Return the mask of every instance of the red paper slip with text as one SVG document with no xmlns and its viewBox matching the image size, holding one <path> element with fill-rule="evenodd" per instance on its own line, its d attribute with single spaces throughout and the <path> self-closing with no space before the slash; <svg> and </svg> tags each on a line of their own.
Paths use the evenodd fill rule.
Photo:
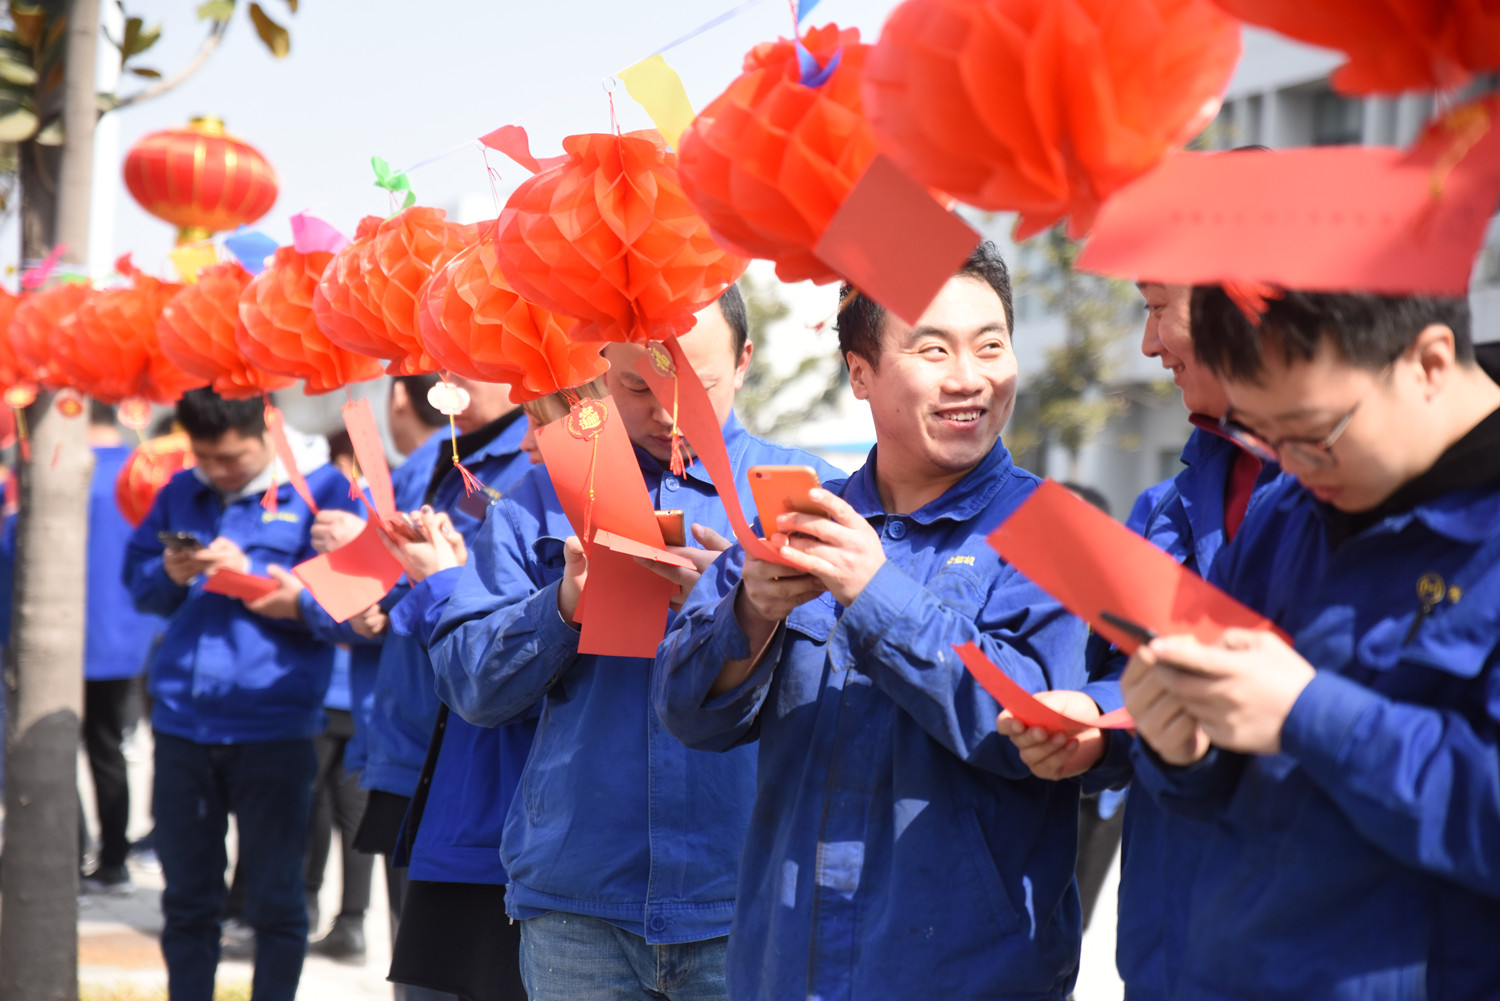
<svg viewBox="0 0 1500 1001">
<path fill-rule="evenodd" d="M 343 622 L 382 600 L 402 576 L 402 568 L 386 549 L 379 535 L 380 528 L 371 520 L 359 536 L 341 548 L 315 557 L 293 568 L 292 573 L 305 585 L 319 605 L 337 622 Z"/>
<path fill-rule="evenodd" d="M 1127 655 L 1139 646 L 1138 640 L 1107 622 L 1100 614 L 1107 611 L 1162 636 L 1190 634 L 1206 645 L 1215 643 L 1229 627 L 1278 631 L 1271 621 L 1178 564 L 1171 556 L 1055 482 L 1047 481 L 989 536 L 989 541 L 1004 559 Z"/>
<path fill-rule="evenodd" d="M 1134 721 L 1125 709 L 1119 709 L 1091 721 L 1080 721 L 1057 712 L 1039 701 L 991 662 L 979 647 L 972 643 L 953 646 L 964 665 L 987 692 L 1016 719 L 1027 726 L 1039 727 L 1050 731 L 1072 734 L 1091 728 L 1108 729 L 1134 729 Z"/>
<path fill-rule="evenodd" d="M 228 569 L 220 569 L 207 577 L 204 586 L 204 591 L 246 601 L 254 601 L 277 590 L 279 585 L 272 578 Z"/>
</svg>

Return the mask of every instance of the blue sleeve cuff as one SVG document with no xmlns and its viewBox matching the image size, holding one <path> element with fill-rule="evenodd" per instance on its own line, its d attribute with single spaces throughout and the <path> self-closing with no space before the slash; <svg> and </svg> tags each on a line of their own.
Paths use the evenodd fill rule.
<svg viewBox="0 0 1500 1001">
<path fill-rule="evenodd" d="M 528 612 L 538 637 L 544 646 L 554 648 L 568 655 L 577 654 L 580 631 L 562 617 L 558 603 L 558 597 L 561 581 L 556 581 L 537 591 L 528 598 Z"/>
<path fill-rule="evenodd" d="M 829 639 L 829 652 L 834 664 L 847 668 L 864 660 L 864 653 L 874 648 L 890 624 L 902 620 L 907 607 L 921 589 L 920 585 L 888 559 L 879 569 L 856 598 L 845 610 Z"/>
<path fill-rule="evenodd" d="M 1344 751 L 1359 720 L 1383 699 L 1380 695 L 1349 679 L 1329 671 L 1318 671 L 1300 694 L 1283 724 L 1281 739 L 1282 750 L 1296 759 L 1315 776 L 1325 776 L 1344 769 Z"/>
<path fill-rule="evenodd" d="M 433 635 L 459 579 L 462 568 L 454 567 L 433 574 L 413 587 L 410 592 L 389 610 L 390 627 L 395 634 L 415 637 L 425 647 L 429 646 Z"/>
<path fill-rule="evenodd" d="M 707 688 L 711 688 L 712 684 L 724 662 L 748 659 L 752 654 L 747 636 L 738 622 L 735 612 L 735 601 L 740 588 L 736 586 L 720 603 L 712 620 L 712 638 L 708 647 L 710 655 L 702 659 L 706 669 L 713 669 L 712 677 L 707 679 Z M 785 622 L 777 626 L 770 642 L 749 676 L 739 685 L 717 696 L 705 698 L 702 706 L 706 709 L 725 709 L 746 700 L 758 705 L 780 658 L 786 632 Z"/>
</svg>

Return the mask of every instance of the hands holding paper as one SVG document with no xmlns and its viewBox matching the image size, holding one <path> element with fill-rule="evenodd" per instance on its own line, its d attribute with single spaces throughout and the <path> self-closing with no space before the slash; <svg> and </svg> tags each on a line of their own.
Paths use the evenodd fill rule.
<svg viewBox="0 0 1500 1001">
<path fill-rule="evenodd" d="M 411 521 L 426 537 L 421 539 L 403 537 L 397 538 L 386 532 L 381 532 L 381 538 L 387 549 L 401 564 L 413 582 L 418 582 L 442 570 L 464 565 L 467 560 L 467 550 L 463 539 L 446 512 L 436 512 L 431 506 L 424 506 L 420 511 L 412 512 Z"/>
<path fill-rule="evenodd" d="M 587 580 L 588 560 L 583 545 L 577 536 L 570 536 L 565 540 L 564 549 L 565 568 L 559 585 L 558 596 L 559 614 L 565 622 L 576 629 L 575 617 L 584 586 Z"/>
<path fill-rule="evenodd" d="M 248 570 L 248 560 L 236 544 L 225 538 L 220 537 L 215 539 L 207 546 L 197 549 L 167 548 L 163 555 L 163 567 L 170 580 L 180 585 L 185 585 L 196 576 L 221 569 L 229 569 L 244 572 Z"/>
<path fill-rule="evenodd" d="M 302 617 L 297 602 L 304 587 L 300 581 L 280 566 L 268 565 L 267 574 L 278 584 L 277 589 L 260 598 L 245 602 L 246 609 L 265 617 L 297 621 Z"/>
<path fill-rule="evenodd" d="M 1090 728 L 1070 734 L 1026 724 L 1015 718 L 1009 710 L 1004 710 L 997 719 L 997 729 L 1000 734 L 1009 737 L 1018 750 L 1023 763 L 1038 777 L 1051 780 L 1059 780 L 1083 774 L 1100 760 L 1106 750 L 1106 739 L 1099 728 Z M 1034 697 L 1038 702 L 1073 720 L 1088 721 L 1100 716 L 1098 705 L 1087 695 L 1078 691 L 1049 690 L 1036 693 Z"/>
<path fill-rule="evenodd" d="M 636 563 L 678 585 L 680 591 L 670 600 L 671 609 L 679 610 L 701 576 L 721 553 L 729 548 L 731 541 L 710 528 L 695 523 L 691 527 L 692 534 L 703 548 L 679 546 L 664 546 L 667 551 L 691 561 L 693 569 L 670 565 L 641 557 L 635 557 Z"/>
<path fill-rule="evenodd" d="M 373 639 L 383 634 L 388 626 L 389 622 L 388 616 L 380 607 L 378 603 L 351 617 L 349 621 L 351 627 L 356 634 L 367 639 Z"/>
<path fill-rule="evenodd" d="M 1122 678 L 1122 691 L 1140 734 L 1164 761 L 1181 767 L 1202 759 L 1211 744 L 1231 751 L 1254 754 L 1278 754 L 1282 727 L 1298 697 L 1314 675 L 1314 668 L 1280 636 L 1270 631 L 1230 628 L 1214 645 L 1205 645 L 1188 636 L 1163 637 L 1136 651 Z"/>
<path fill-rule="evenodd" d="M 316 516 L 310 531 L 310 541 L 314 550 L 319 553 L 326 553 L 338 549 L 351 542 L 366 528 L 366 521 L 355 513 L 338 510 L 322 510 Z"/>
</svg>

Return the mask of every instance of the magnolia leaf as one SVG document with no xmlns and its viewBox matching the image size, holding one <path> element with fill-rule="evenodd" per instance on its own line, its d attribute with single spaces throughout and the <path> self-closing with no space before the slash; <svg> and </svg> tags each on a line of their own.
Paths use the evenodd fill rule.
<svg viewBox="0 0 1500 1001">
<path fill-rule="evenodd" d="M 269 17 L 259 3 L 252 3 L 250 7 L 250 15 L 260 38 L 276 58 L 284 58 L 290 53 L 290 36 L 288 31 Z"/>
<path fill-rule="evenodd" d="M 131 67 L 130 72 L 139 77 L 150 79 L 162 79 L 162 74 L 157 70 L 144 67 Z"/>
<path fill-rule="evenodd" d="M 219 22 L 228 21 L 233 15 L 235 8 L 234 0 L 209 0 L 198 6 L 196 13 L 199 20 L 209 20 Z"/>
<path fill-rule="evenodd" d="M 46 15 L 42 7 L 31 5 L 23 5 L 12 3 L 9 8 L 17 39 L 28 48 L 36 48 L 41 41 L 46 24 Z"/>
<path fill-rule="evenodd" d="M 38 145 L 47 146 L 59 146 L 63 144 L 65 137 L 61 117 L 55 119 L 37 133 L 34 140 Z"/>
<path fill-rule="evenodd" d="M 103 114 L 116 110 L 119 105 L 119 99 L 116 94 L 104 92 L 99 92 L 97 95 L 97 105 L 100 113 Z"/>
<path fill-rule="evenodd" d="M 24 107 L 12 105 L 0 109 L 0 142 L 20 142 L 30 139 L 37 131 L 38 120 L 35 111 Z"/>
<path fill-rule="evenodd" d="M 35 85 L 39 76 L 35 69 L 29 65 L 7 58 L 0 58 L 0 79 L 7 83 L 28 87 Z"/>
</svg>

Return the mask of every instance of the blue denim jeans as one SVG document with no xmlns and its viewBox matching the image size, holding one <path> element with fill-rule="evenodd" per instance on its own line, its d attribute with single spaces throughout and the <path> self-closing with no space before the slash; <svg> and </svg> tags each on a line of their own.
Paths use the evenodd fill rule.
<svg viewBox="0 0 1500 1001">
<path fill-rule="evenodd" d="M 162 951 L 168 969 L 170 997 L 175 1001 L 211 1001 L 219 952 L 227 860 L 225 842 L 229 813 L 236 815 L 239 841 L 238 869 L 246 881 L 244 920 L 255 930 L 256 952 L 252 991 L 253 1001 L 294 1001 L 305 954 L 308 926 L 302 879 L 317 757 L 311 739 L 226 745 L 206 745 L 159 733 L 155 738 L 154 800 L 155 845 L 164 873 Z"/>
<path fill-rule="evenodd" d="M 653 946 L 640 936 L 596 918 L 555 912 L 521 922 L 521 973 L 530 1001 L 725 1001 L 725 967 L 727 937 L 687 943 Z"/>
</svg>

